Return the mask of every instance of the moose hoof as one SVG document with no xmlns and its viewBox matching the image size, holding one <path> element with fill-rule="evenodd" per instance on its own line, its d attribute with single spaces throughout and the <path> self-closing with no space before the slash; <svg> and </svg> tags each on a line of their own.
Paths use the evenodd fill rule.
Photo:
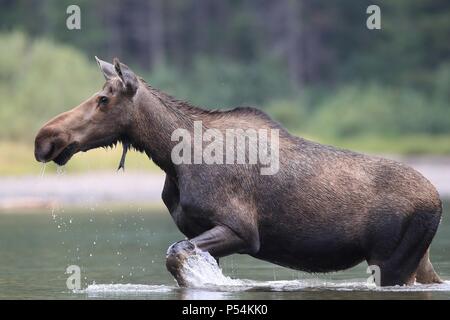
<svg viewBox="0 0 450 320">
<path fill-rule="evenodd" d="M 186 282 L 181 271 L 184 263 L 187 258 L 191 255 L 195 254 L 196 247 L 193 243 L 188 240 L 182 240 L 173 244 L 168 248 L 166 256 L 166 266 L 169 272 L 173 275 L 177 282 L 179 286 L 187 286 Z"/>
</svg>

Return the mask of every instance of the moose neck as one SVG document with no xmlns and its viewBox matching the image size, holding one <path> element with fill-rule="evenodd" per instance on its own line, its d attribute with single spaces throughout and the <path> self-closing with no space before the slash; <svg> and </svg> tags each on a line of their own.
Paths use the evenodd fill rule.
<svg viewBox="0 0 450 320">
<path fill-rule="evenodd" d="M 170 140 L 174 130 L 178 128 L 187 128 L 192 127 L 192 120 L 189 114 L 185 110 L 177 109 L 169 103 L 165 103 L 164 99 L 170 97 L 143 84 L 142 83 L 134 99 L 135 101 L 135 110 L 133 117 L 132 125 L 128 133 L 128 137 L 133 147 L 140 151 L 144 152 L 163 170 L 168 174 L 172 176 L 176 176 L 175 167 L 171 159 L 171 153 L 174 142 Z"/>
</svg>

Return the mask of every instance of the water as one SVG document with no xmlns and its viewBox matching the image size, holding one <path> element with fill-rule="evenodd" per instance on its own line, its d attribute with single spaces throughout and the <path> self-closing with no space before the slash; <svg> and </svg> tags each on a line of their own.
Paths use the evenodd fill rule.
<svg viewBox="0 0 450 320">
<path fill-rule="evenodd" d="M 435 267 L 446 283 L 438 285 L 416 285 L 412 287 L 376 288 L 366 284 L 367 275 L 365 263 L 344 272 L 321 275 L 312 275 L 279 267 L 242 255 L 235 255 L 220 260 L 220 266 L 223 270 L 223 276 L 208 257 L 190 263 L 189 270 L 192 281 L 198 288 L 180 289 L 165 268 L 165 253 L 170 244 L 183 238 L 167 213 L 160 209 L 142 209 L 131 206 L 124 208 L 101 208 L 94 206 L 77 209 L 55 208 L 38 212 L 0 214 L 0 299 L 96 299 L 100 298 L 117 299 L 383 299 L 450 299 L 450 223 L 446 215 L 432 246 L 432 260 Z M 67 289 L 66 282 L 68 275 L 64 273 L 69 265 L 78 265 L 81 269 L 81 290 L 74 292 Z M 200 266 L 200 272 L 194 266 Z M 445 208 L 450 207 L 447 201 Z"/>
</svg>

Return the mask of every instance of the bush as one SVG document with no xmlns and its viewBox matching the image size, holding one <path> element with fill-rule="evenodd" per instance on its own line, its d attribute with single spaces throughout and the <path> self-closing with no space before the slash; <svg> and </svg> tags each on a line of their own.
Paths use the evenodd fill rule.
<svg viewBox="0 0 450 320">
<path fill-rule="evenodd" d="M 79 52 L 69 47 L 58 45 L 46 40 L 32 40 L 20 32 L 10 34 L 0 34 L 0 42 L 2 46 L 0 53 L 0 94 L 2 98 L 0 102 L 0 135 L 2 139 L 31 139 L 44 122 L 57 114 L 77 105 L 102 87 L 103 77 L 96 67 L 94 59 L 89 61 Z"/>
<path fill-rule="evenodd" d="M 368 86 L 352 85 L 339 88 L 334 94 L 330 94 L 317 108 L 309 127 L 310 132 L 325 134 L 330 136 L 345 137 L 368 135 L 395 136 L 422 133 L 430 134 L 450 132 L 450 110 L 447 105 L 422 93 L 406 88 L 388 88 L 373 84 Z"/>
<path fill-rule="evenodd" d="M 270 115 L 277 121 L 287 128 L 291 130 L 304 130 L 308 123 L 310 115 L 308 111 L 306 103 L 303 99 L 298 98 L 294 100 L 277 100 L 272 102 L 269 106 L 267 110 Z"/>
<path fill-rule="evenodd" d="M 405 136 L 415 134 L 450 134 L 450 64 L 445 64 L 439 67 L 431 78 L 431 90 L 421 91 L 408 88 L 385 87 L 379 84 L 349 84 L 339 86 L 332 91 L 324 87 L 313 89 L 304 88 L 299 96 L 291 85 L 285 71 L 275 59 L 264 58 L 245 64 L 224 60 L 198 57 L 189 69 L 182 70 L 166 65 L 157 66 L 146 78 L 152 86 L 159 88 L 179 98 L 188 100 L 194 104 L 214 108 L 231 107 L 241 105 L 255 105 L 265 108 L 277 120 L 290 129 L 319 137 L 355 138 L 361 136 Z M 2 140 L 15 139 L 31 140 L 40 126 L 50 118 L 80 103 L 100 88 L 104 80 L 92 57 L 89 61 L 80 51 L 42 39 L 32 40 L 22 33 L 17 33 L 0 34 L 0 97 L 0 135 Z"/>
<path fill-rule="evenodd" d="M 238 106 L 249 106 L 253 105 L 264 106 L 274 99 L 290 97 L 294 91 L 284 70 L 278 64 L 276 60 L 266 59 L 246 64 L 242 64 L 231 61 L 198 57 L 188 71 L 176 70 L 166 65 L 156 67 L 150 74 L 148 78 L 151 84 L 179 98 L 185 99 L 196 105 L 212 108 L 224 108 Z"/>
</svg>

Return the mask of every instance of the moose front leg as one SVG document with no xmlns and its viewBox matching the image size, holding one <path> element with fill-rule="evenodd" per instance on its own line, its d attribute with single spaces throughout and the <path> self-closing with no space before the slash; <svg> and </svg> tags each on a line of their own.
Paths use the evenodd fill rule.
<svg viewBox="0 0 450 320">
<path fill-rule="evenodd" d="M 196 250 L 199 249 L 208 253 L 212 256 L 217 259 L 221 257 L 236 253 L 244 252 L 247 247 L 246 242 L 242 239 L 234 232 L 226 226 L 217 226 L 209 230 L 192 239 L 179 241 L 171 245 L 167 251 L 166 262 L 166 266 L 168 270 L 174 277 L 179 285 L 183 287 L 188 286 L 187 280 L 182 270 L 185 261 L 189 256 L 197 254 Z"/>
</svg>

